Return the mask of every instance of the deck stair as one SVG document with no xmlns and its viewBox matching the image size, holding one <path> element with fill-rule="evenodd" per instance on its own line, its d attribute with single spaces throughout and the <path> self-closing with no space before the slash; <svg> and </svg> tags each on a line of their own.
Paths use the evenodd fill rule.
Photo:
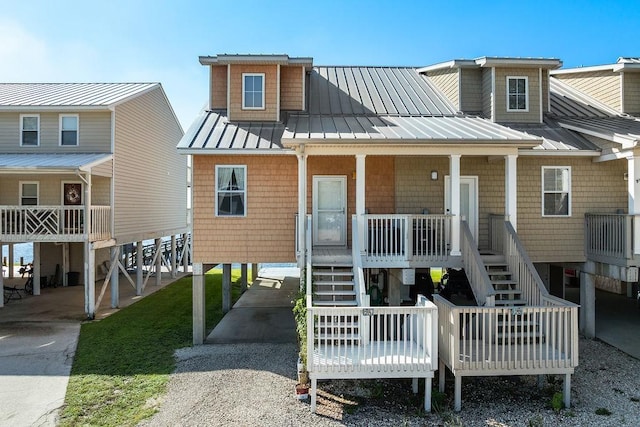
<svg viewBox="0 0 640 427">
<path fill-rule="evenodd" d="M 327 307 L 354 307 L 358 305 L 354 286 L 353 267 L 352 263 L 344 262 L 326 262 L 322 263 L 314 263 L 312 270 L 313 282 L 313 305 Z M 318 328 L 317 337 L 320 345 L 359 345 L 360 339 L 358 318 L 356 316 L 347 318 L 343 316 L 322 316 L 318 321 Z"/>
<path fill-rule="evenodd" d="M 511 311 L 508 316 L 499 316 L 495 338 L 498 343 L 505 343 L 528 342 L 533 343 L 544 342 L 544 334 L 541 332 L 539 322 L 520 308 L 527 306 L 527 302 L 523 297 L 517 281 L 502 255 L 483 255 L 483 261 L 495 292 L 495 307 L 511 307 Z"/>
</svg>

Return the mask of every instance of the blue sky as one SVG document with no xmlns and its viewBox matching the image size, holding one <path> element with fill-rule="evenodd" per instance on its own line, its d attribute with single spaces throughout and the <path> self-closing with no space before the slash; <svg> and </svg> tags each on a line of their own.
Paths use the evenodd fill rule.
<svg viewBox="0 0 640 427">
<path fill-rule="evenodd" d="M 614 1 L 463 1 L 450 0 L 440 1 L 295 1 L 199 0 L 166 1 L 160 0 L 56 1 L 44 0 L 0 1 L 0 82 L 84 82 L 161 81 L 185 131 L 206 101 L 207 69 L 198 63 L 198 56 L 222 53 L 286 53 L 292 56 L 311 56 L 317 65 L 427 65 L 452 59 L 486 56 L 551 57 L 562 59 L 566 68 L 613 63 L 620 56 L 640 56 L 640 0 Z"/>
</svg>

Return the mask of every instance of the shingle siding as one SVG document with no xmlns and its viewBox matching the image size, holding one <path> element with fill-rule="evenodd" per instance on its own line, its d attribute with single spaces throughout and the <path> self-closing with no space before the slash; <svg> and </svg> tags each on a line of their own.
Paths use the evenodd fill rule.
<svg viewBox="0 0 640 427">
<path fill-rule="evenodd" d="M 592 72 L 587 72 L 571 74 L 556 74 L 553 76 L 568 84 L 578 90 L 619 111 L 621 110 L 620 83 L 620 74 L 609 71 L 596 71 Z"/>
<path fill-rule="evenodd" d="M 459 69 L 447 69 L 445 70 L 438 70 L 428 73 L 428 77 L 434 84 L 447 98 L 455 107 L 456 109 L 460 110 Z"/>
<path fill-rule="evenodd" d="M 212 109 L 227 109 L 227 65 L 222 66 L 210 66 L 211 90 L 210 96 L 211 98 L 210 104 Z"/>
<path fill-rule="evenodd" d="M 464 112 L 483 112 L 483 74 L 481 70 L 473 69 L 464 69 L 460 69 L 461 76 L 460 103 L 460 109 Z"/>
<path fill-rule="evenodd" d="M 492 118 L 493 98 L 492 75 L 492 68 L 482 69 L 482 112 L 484 116 L 488 118 Z"/>
<path fill-rule="evenodd" d="M 624 100 L 625 104 L 623 112 L 637 116 L 640 116 L 640 73 L 624 73 Z"/>
<path fill-rule="evenodd" d="M 501 123 L 540 123 L 540 90 L 539 69 L 499 68 L 495 68 L 495 116 L 494 121 Z M 528 112 L 507 112 L 507 77 L 528 77 Z"/>
<path fill-rule="evenodd" d="M 277 121 L 277 65 L 231 65 L 230 88 L 230 106 L 229 119 L 233 121 Z M 242 105 L 243 90 L 242 73 L 265 73 L 264 82 L 264 97 L 265 109 L 243 110 Z"/>
<path fill-rule="evenodd" d="M 303 110 L 303 68 L 296 66 L 282 66 L 280 74 L 280 96 L 281 110 Z"/>
</svg>

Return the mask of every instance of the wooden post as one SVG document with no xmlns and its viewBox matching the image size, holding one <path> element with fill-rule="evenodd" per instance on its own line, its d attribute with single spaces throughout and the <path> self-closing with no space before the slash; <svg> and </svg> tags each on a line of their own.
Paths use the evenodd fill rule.
<svg viewBox="0 0 640 427">
<path fill-rule="evenodd" d="M 425 378 L 425 391 L 424 404 L 424 408 L 426 412 L 431 412 L 431 403 L 432 397 L 431 399 L 432 387 L 432 379 L 432 377 Z"/>
<path fill-rule="evenodd" d="M 223 264 L 222 290 L 222 309 L 223 313 L 229 312 L 231 308 L 231 264 Z"/>
<path fill-rule="evenodd" d="M 259 270 L 259 264 L 255 263 L 252 263 L 252 273 L 251 277 L 252 279 L 252 283 L 258 278 Z"/>
<path fill-rule="evenodd" d="M 595 321 L 595 290 L 594 277 L 591 273 L 581 272 L 580 289 L 580 330 L 586 338 L 595 338 L 595 332 L 596 328 Z"/>
<path fill-rule="evenodd" d="M 14 251 L 14 244 L 9 242 L 8 247 L 8 278 L 13 278 L 14 276 L 14 261 L 15 263 L 14 256 L 15 256 Z"/>
<path fill-rule="evenodd" d="M 461 410 L 461 397 L 462 377 L 459 375 L 455 375 L 454 378 L 454 411 L 456 412 L 460 412 Z"/>
<path fill-rule="evenodd" d="M 112 270 L 110 282 L 111 290 L 111 308 L 119 308 L 119 267 L 118 265 L 120 257 L 120 246 L 116 245 L 110 249 L 110 254 Z"/>
<path fill-rule="evenodd" d="M 85 240 L 84 247 L 85 247 L 84 254 L 85 258 L 84 263 L 84 277 L 85 299 L 85 313 L 89 319 L 94 319 L 95 315 L 95 250 L 91 247 L 91 243 Z M 34 255 L 35 257 L 35 250 Z"/>
<path fill-rule="evenodd" d="M 248 264 L 245 263 L 241 264 L 241 279 L 240 277 L 241 291 L 244 293 L 247 289 L 248 278 L 247 275 L 247 265 Z"/>
<path fill-rule="evenodd" d="M 199 263 L 193 263 L 193 278 L 192 282 L 193 294 L 192 298 L 193 334 L 193 345 L 199 345 L 203 344 L 205 336 L 205 287 L 205 280 L 203 268 L 203 264 Z"/>
<path fill-rule="evenodd" d="M 186 273 L 188 272 L 188 268 L 190 255 L 190 251 L 188 239 L 188 235 L 189 234 L 185 233 L 182 235 L 183 247 L 183 260 L 182 258 L 183 266 L 183 272 Z"/>
<path fill-rule="evenodd" d="M 136 295 L 138 296 L 142 295 L 143 289 L 143 266 L 144 262 L 143 255 L 143 242 L 139 240 L 136 244 Z"/>
<path fill-rule="evenodd" d="M 517 155 L 509 155 L 505 157 L 505 213 L 515 230 L 517 230 Z"/>
<path fill-rule="evenodd" d="M 356 206 L 358 242 L 360 247 L 361 252 L 364 251 L 365 245 L 364 215 L 366 210 L 365 204 L 366 178 L 365 168 L 366 162 L 366 156 L 363 154 L 356 154 Z"/>
<path fill-rule="evenodd" d="M 69 243 L 66 242 L 62 244 L 62 283 L 63 287 L 68 286 L 68 280 L 69 264 L 69 258 L 70 260 L 69 251 Z"/>
<path fill-rule="evenodd" d="M 450 256 L 461 256 L 460 243 L 460 222 L 461 218 L 460 205 L 460 165 L 461 155 L 457 154 L 452 154 L 450 157 L 450 204 L 451 208 L 449 213 L 452 215 L 451 222 L 451 232 L 450 236 L 451 240 L 451 247 Z"/>
<path fill-rule="evenodd" d="M 156 280 L 155 282 L 156 286 L 160 286 L 162 278 L 162 259 L 163 253 L 162 246 L 162 242 L 160 238 L 156 238 L 155 241 L 156 250 L 158 253 L 156 259 L 155 269 L 156 273 Z"/>
<path fill-rule="evenodd" d="M 171 278 L 176 278 L 177 276 L 177 265 L 176 252 L 177 254 L 176 247 L 176 236 L 172 234 L 171 239 Z"/>
<path fill-rule="evenodd" d="M 40 262 L 41 264 L 40 247 L 40 242 L 34 242 L 33 245 L 33 295 L 40 295 L 40 281 L 41 267 Z"/>
</svg>

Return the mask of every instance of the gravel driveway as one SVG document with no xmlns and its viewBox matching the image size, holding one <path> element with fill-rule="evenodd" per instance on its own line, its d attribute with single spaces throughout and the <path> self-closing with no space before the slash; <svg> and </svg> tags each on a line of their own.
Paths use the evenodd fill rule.
<svg viewBox="0 0 640 427">
<path fill-rule="evenodd" d="M 324 381 L 319 383 L 318 414 L 311 414 L 308 403 L 294 399 L 296 346 L 292 344 L 224 344 L 208 345 L 178 350 L 178 369 L 171 377 L 169 389 L 158 414 L 140 425 L 157 426 L 296 426 L 302 425 L 329 426 L 345 425 L 352 426 L 440 426 L 444 425 L 489 426 L 634 426 L 640 425 L 640 360 L 635 359 L 601 342 L 580 339 L 580 364 L 572 378 L 572 408 L 555 412 L 550 405 L 553 391 L 561 391 L 563 385 L 550 379 L 542 390 L 537 389 L 537 377 L 463 378 L 462 409 L 460 413 L 451 413 L 453 386 L 448 375 L 446 394 L 440 413 L 424 414 L 420 411 L 420 398 L 410 394 L 410 380 L 378 381 Z"/>
</svg>

